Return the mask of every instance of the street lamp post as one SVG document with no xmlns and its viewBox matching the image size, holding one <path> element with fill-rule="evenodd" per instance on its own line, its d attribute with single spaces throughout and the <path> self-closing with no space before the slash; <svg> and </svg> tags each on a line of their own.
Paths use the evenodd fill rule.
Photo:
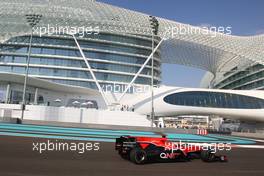
<svg viewBox="0 0 264 176">
<path fill-rule="evenodd" d="M 26 91 L 27 83 L 29 68 L 30 59 L 31 51 L 32 42 L 33 34 L 33 27 L 34 27 L 38 24 L 42 17 L 42 15 L 32 14 L 27 14 L 26 17 L 27 22 L 31 28 L 31 32 L 29 44 L 28 51 L 27 62 L 25 76 L 24 80 L 23 93 L 22 102 L 21 111 L 22 109 L 21 117 L 21 121 L 22 121 L 24 117 L 24 113 L 26 106 Z"/>
<path fill-rule="evenodd" d="M 153 127 L 154 119 L 155 115 L 154 112 L 155 114 L 154 107 L 154 55 L 153 53 L 151 60 L 151 127 Z M 154 50 L 155 45 L 154 40 L 154 35 L 155 37 L 158 33 L 159 22 L 158 21 L 154 16 L 149 16 L 150 19 L 149 19 L 151 23 L 152 33 L 152 53 Z"/>
</svg>

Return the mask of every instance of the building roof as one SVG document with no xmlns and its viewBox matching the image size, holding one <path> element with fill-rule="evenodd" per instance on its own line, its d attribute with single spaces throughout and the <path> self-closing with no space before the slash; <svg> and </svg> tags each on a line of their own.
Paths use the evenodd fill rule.
<svg viewBox="0 0 264 176">
<path fill-rule="evenodd" d="M 105 32 L 122 33 L 145 35 L 151 35 L 151 28 L 149 20 L 149 15 L 137 12 L 95 1 L 79 0 L 22 0 L 8 0 L 10 1 L 0 0 L 0 42 L 4 42 L 10 38 L 16 36 L 30 34 L 30 28 L 27 24 L 25 16 L 27 14 L 35 13 L 43 15 L 42 19 L 38 26 L 48 26 L 52 27 L 65 26 L 81 27 L 94 26 L 99 26 L 100 30 Z M 231 63 L 246 62 L 259 63 L 264 64 L 264 35 L 248 36 L 236 36 L 219 33 L 209 32 L 207 34 L 197 33 L 188 33 L 175 35 L 171 38 L 173 32 L 168 32 L 169 29 L 174 29 L 187 28 L 191 30 L 199 29 L 201 28 L 161 18 L 157 18 L 159 22 L 159 28 L 158 37 L 170 37 L 161 45 L 162 63 L 179 64 L 195 67 L 209 71 L 214 74 L 232 66 L 228 64 L 230 60 L 237 61 Z"/>
</svg>

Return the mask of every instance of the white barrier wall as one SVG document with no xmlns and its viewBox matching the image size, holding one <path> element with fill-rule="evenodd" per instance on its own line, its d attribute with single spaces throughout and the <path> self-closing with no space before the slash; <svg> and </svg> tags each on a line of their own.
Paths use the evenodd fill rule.
<svg viewBox="0 0 264 176">
<path fill-rule="evenodd" d="M 150 122 L 145 115 L 141 115 L 134 112 L 122 111 L 118 111 L 102 110 L 78 108 L 66 107 L 39 106 L 35 105 L 27 105 L 26 110 L 24 114 L 24 119 L 31 120 L 57 121 L 60 122 L 84 123 L 96 124 L 115 125 L 141 126 L 148 127 L 150 126 Z M 20 105 L 0 104 L 0 109 L 7 111 L 11 110 L 12 118 L 20 118 L 21 114 Z"/>
<path fill-rule="evenodd" d="M 147 120 L 146 116 L 137 114 L 138 113 L 133 112 L 113 111 L 98 111 L 94 110 L 93 115 L 92 114 L 91 110 L 86 110 L 85 109 L 83 118 L 85 123 L 105 124 L 116 125 L 121 125 L 136 126 L 140 126 L 151 127 L 150 122 L 151 121 Z"/>
</svg>

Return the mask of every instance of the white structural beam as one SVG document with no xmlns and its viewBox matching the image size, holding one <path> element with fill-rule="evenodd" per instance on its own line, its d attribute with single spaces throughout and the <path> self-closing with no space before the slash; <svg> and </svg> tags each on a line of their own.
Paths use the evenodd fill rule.
<svg viewBox="0 0 264 176">
<path fill-rule="evenodd" d="M 107 106 L 108 105 L 109 105 L 108 101 L 98 81 L 94 73 L 93 74 L 93 70 L 92 70 L 90 65 L 87 59 L 84 54 L 82 49 L 79 44 L 75 36 L 73 35 L 72 35 L 77 46 L 82 56 L 83 60 L 84 60 L 87 67 L 87 70 L 90 72 L 93 79 L 96 84 L 97 87 L 104 100 Z"/>
<path fill-rule="evenodd" d="M 152 52 L 148 57 L 144 63 L 138 71 L 132 80 L 126 88 L 124 92 L 123 92 L 119 98 L 118 103 L 120 103 L 120 102 L 126 93 L 130 88 L 136 79 L 145 67 L 154 54 L 161 44 L 165 39 L 163 37 L 159 42 L 157 46 L 156 46 Z"/>
</svg>

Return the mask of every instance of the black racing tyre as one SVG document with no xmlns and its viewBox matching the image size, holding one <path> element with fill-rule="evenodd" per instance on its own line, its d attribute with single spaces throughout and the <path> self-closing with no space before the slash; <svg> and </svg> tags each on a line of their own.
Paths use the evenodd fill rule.
<svg viewBox="0 0 264 176">
<path fill-rule="evenodd" d="M 180 154 L 176 159 L 176 160 L 183 161 L 190 161 L 190 158 L 188 156 L 184 156 L 186 155 L 182 152 L 184 151 L 179 150 L 176 152 Z"/>
<path fill-rule="evenodd" d="M 120 151 L 118 152 L 121 157 L 122 158 L 128 160 L 130 159 L 128 154 L 124 154 Z"/>
<path fill-rule="evenodd" d="M 215 154 L 211 152 L 213 151 L 209 150 L 202 150 L 201 153 L 201 160 L 205 162 L 213 162 L 215 159 Z"/>
<path fill-rule="evenodd" d="M 145 151 L 139 148 L 135 148 L 131 150 L 130 155 L 130 160 L 136 164 L 144 164 L 147 160 L 147 155 Z"/>
</svg>

